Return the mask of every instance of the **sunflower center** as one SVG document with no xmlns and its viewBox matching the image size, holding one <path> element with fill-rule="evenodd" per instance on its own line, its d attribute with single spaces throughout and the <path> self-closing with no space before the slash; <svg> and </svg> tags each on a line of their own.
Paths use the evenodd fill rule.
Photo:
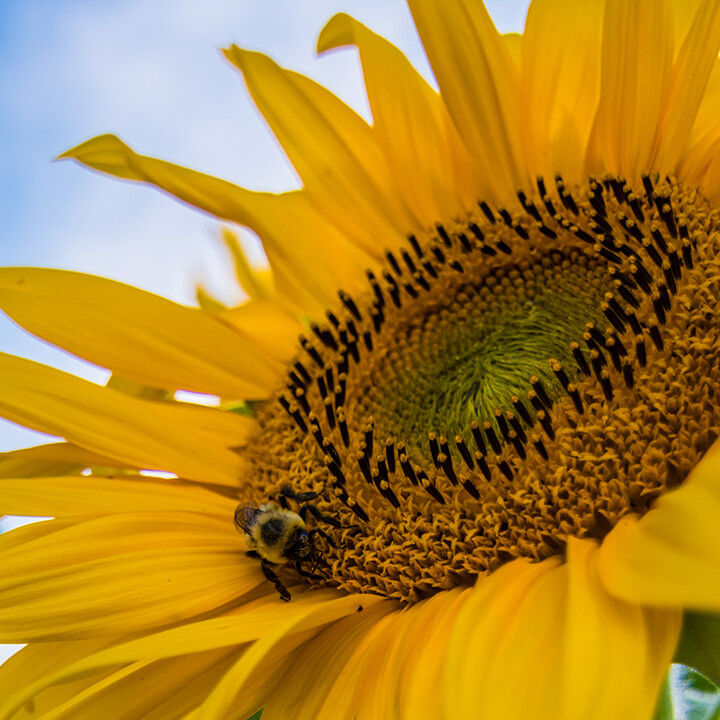
<svg viewBox="0 0 720 720">
<path fill-rule="evenodd" d="M 295 492 L 318 492 L 317 509 L 338 518 L 343 528 L 323 527 L 331 540 L 317 539 L 325 562 L 314 582 L 414 601 L 435 591 L 464 584 L 516 557 L 539 560 L 562 552 L 568 536 L 603 538 L 624 514 L 645 513 L 660 494 L 681 483 L 719 433 L 720 336 L 715 307 L 720 290 L 718 217 L 697 192 L 669 181 L 655 185 L 647 175 L 639 192 L 632 192 L 621 178 L 594 180 L 570 194 L 558 177 L 552 197 L 540 179 L 536 193 L 517 193 L 522 210 L 516 213 L 479 203 L 477 213 L 408 240 L 407 246 L 388 251 L 386 268 L 368 272 L 368 291 L 353 298 L 343 292 L 324 325 L 313 325 L 276 399 L 259 409 L 260 435 L 244 450 L 254 469 L 248 501 L 263 503 L 288 485 Z"/>
<path fill-rule="evenodd" d="M 505 440 L 497 410 L 512 407 L 512 396 L 525 396 L 533 389 L 532 378 L 541 383 L 553 401 L 564 392 L 556 383 L 548 361 L 553 357 L 569 367 L 573 381 L 580 372 L 573 360 L 570 343 L 583 334 L 587 322 L 605 322 L 600 308 L 604 293 L 611 288 L 605 267 L 575 249 L 565 254 L 554 250 L 532 262 L 498 264 L 479 277 L 468 277 L 455 289 L 439 283 L 428 292 L 427 302 L 405 309 L 392 331 L 394 342 L 382 353 L 375 353 L 359 370 L 354 390 L 362 413 L 374 417 L 383 435 L 401 438 L 414 453 L 427 455 L 429 428 L 439 435 L 462 436 L 466 443 L 472 443 L 471 423 L 492 427 L 500 443 Z"/>
</svg>

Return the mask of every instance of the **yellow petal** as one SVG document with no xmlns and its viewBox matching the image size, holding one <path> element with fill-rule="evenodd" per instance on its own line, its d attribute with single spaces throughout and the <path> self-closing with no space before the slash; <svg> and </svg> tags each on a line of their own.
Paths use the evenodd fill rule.
<svg viewBox="0 0 720 720">
<path fill-rule="evenodd" d="M 222 650 L 193 656 L 150 663 L 136 663 L 133 667 L 114 672 L 109 672 L 49 688 L 34 695 L 18 715 L 11 715 L 16 720 L 42 717 L 48 720 L 74 720 L 102 718 L 108 720 L 115 718 L 142 717 L 148 720 L 176 717 L 196 706 L 207 694 L 234 659 L 232 650 Z M 112 643 L 110 638 L 96 638 L 90 641 L 33 644 L 23 649 L 0 667 L 0 686 L 4 691 L 2 699 L 8 701 L 17 690 L 42 681 L 43 677 L 58 672 L 80 659 Z M 9 718 L 10 714 L 3 714 L 2 718 Z"/>
<path fill-rule="evenodd" d="M 374 660 L 376 660 L 385 646 L 386 633 L 392 634 L 393 627 L 401 613 L 397 609 L 393 612 L 383 615 L 358 639 L 349 658 L 327 693 L 316 715 L 316 720 L 333 720 L 339 717 L 355 718 L 364 694 L 374 689 L 364 682 Z M 366 717 L 357 716 L 358 720 L 370 720 Z"/>
<path fill-rule="evenodd" d="M 72 662 L 64 663 L 18 687 L 12 695 L 0 699 L 6 702 L 0 706 L 0 717 L 10 716 L 14 710 L 54 685 L 60 685 L 121 667 L 168 658 L 178 658 L 182 660 L 223 648 L 236 648 L 239 656 L 250 643 L 267 636 L 284 625 L 291 641 L 303 642 L 302 634 L 317 634 L 319 628 L 355 612 L 359 603 L 370 609 L 377 604 L 393 604 L 380 597 L 367 595 L 345 596 L 330 590 L 311 591 L 294 594 L 292 604 L 281 602 L 274 590 L 271 594 L 240 606 L 223 616 L 195 622 L 188 622 L 174 628 L 111 646 L 89 655 L 79 656 Z M 271 677 L 275 667 L 264 668 Z M 257 564 L 253 562 L 257 575 L 261 577 Z"/>
<path fill-rule="evenodd" d="M 137 154 L 115 136 L 105 135 L 90 140 L 66 152 L 59 157 L 76 159 L 92 168 L 119 177 L 152 184 L 184 201 L 216 216 L 252 228 L 261 239 L 273 269 L 278 294 L 290 300 L 309 317 L 321 318 L 326 307 L 335 300 L 337 288 L 342 288 L 351 293 L 366 286 L 363 271 L 381 257 L 384 245 L 374 249 L 372 253 L 365 252 L 340 232 L 308 199 L 306 193 L 299 191 L 279 195 L 252 192 L 222 180 L 169 163 Z"/>
<path fill-rule="evenodd" d="M 196 302 L 200 309 L 208 313 L 218 313 L 227 309 L 227 306 L 221 301 L 214 296 L 212 292 L 205 288 L 201 282 L 196 282 L 195 287 L 195 296 Z"/>
<path fill-rule="evenodd" d="M 171 480 L 162 480 L 150 478 L 108 477 L 94 475 L 27 478 L 0 478 L 0 501 L 3 513 L 25 516 L 54 517 L 71 517 L 129 512 L 146 512 L 173 510 L 212 514 L 227 518 L 233 514 L 237 501 L 198 486 Z"/>
<path fill-rule="evenodd" d="M 14 690 L 34 683 L 44 676 L 53 673 L 83 657 L 93 653 L 112 643 L 113 638 L 94 638 L 89 640 L 55 643 L 35 643 L 25 647 L 0 665 L 0 688 L 5 689 L 3 700 Z M 29 720 L 34 717 L 41 717 L 74 697 L 93 682 L 89 679 L 81 679 L 64 685 L 51 688 L 33 698 L 32 704 L 23 709 L 19 715 L 14 717 L 18 720 Z"/>
<path fill-rule="evenodd" d="M 694 470 L 682 486 L 662 496 L 651 511 L 641 518 L 631 517 L 622 519 L 603 542 L 600 552 L 600 568 L 602 580 L 612 594 L 625 600 L 659 607 L 674 606 L 700 610 L 720 611 L 720 528 L 717 522 L 720 511 L 720 455 L 714 453 L 708 455 Z"/>
<path fill-rule="evenodd" d="M 231 254 L 237 279 L 241 287 L 247 294 L 250 299 L 259 300 L 272 300 L 276 295 L 272 279 L 272 273 L 270 269 L 261 270 L 252 266 L 247 257 L 237 235 L 228 228 L 222 228 L 222 235 L 223 241 Z"/>
<path fill-rule="evenodd" d="M 720 128 L 718 128 L 717 118 L 720 113 L 720 60 L 716 59 L 704 94 L 695 121 L 691 134 L 691 145 L 700 142 L 709 137 L 715 140 L 720 134 Z"/>
<path fill-rule="evenodd" d="M 35 682 L 44 676 L 55 672 L 79 660 L 102 650 L 115 642 L 117 638 L 107 637 L 68 641 L 57 643 L 35 643 L 28 645 L 0 665 L 0 687 L 5 688 L 17 687 Z"/>
<path fill-rule="evenodd" d="M 159 403 L 132 397 L 94 384 L 46 366 L 9 355 L 0 354 L 0 414 L 13 421 L 39 431 L 64 437 L 69 441 L 91 451 L 105 455 L 137 468 L 169 471 L 190 479 L 234 486 L 239 485 L 244 465 L 238 456 L 228 448 L 239 444 L 255 427 L 254 421 L 236 414 L 176 403 Z"/>
<path fill-rule="evenodd" d="M 215 317 L 197 309 L 182 306 L 167 299 L 115 281 L 81 273 L 42 268 L 0 268 L 0 306 L 12 319 L 34 334 L 75 354 L 131 380 L 154 387 L 173 390 L 180 389 L 232 398 L 266 398 L 282 380 L 283 366 L 263 356 L 250 339 L 218 322 Z"/>
<path fill-rule="evenodd" d="M 675 57 L 677 55 L 695 18 L 700 6 L 706 0 L 672 0 L 673 25 Z"/>
<path fill-rule="evenodd" d="M 701 189 L 712 202 L 720 198 L 720 127 L 716 121 L 720 107 L 720 59 L 716 64 L 710 78 L 708 89 L 691 134 L 691 143 L 680 163 L 677 175 L 684 181 Z"/>
<path fill-rule="evenodd" d="M 520 617 L 518 613 L 531 590 L 557 568 L 559 560 L 554 560 L 532 565 L 525 561 L 516 561 L 504 566 L 486 578 L 481 578 L 456 617 L 454 626 L 449 634 L 449 642 L 442 693 L 445 699 L 445 710 L 449 717 L 463 717 L 474 704 L 472 715 L 481 716 L 502 703 L 495 693 L 489 698 L 483 697 L 493 666 L 499 673 L 504 656 L 496 653 L 504 638 L 513 638 Z M 536 608 L 537 632 L 530 640 L 537 643 L 547 638 L 553 629 L 545 626 L 544 607 Z M 504 670 L 510 678 L 524 677 L 524 668 L 517 659 L 506 657 Z M 518 694 L 528 695 L 524 681 L 507 699 L 509 703 L 523 703 Z M 505 708 L 496 716 L 514 720 L 509 708 Z M 541 668 L 548 662 L 544 659 Z M 548 642 L 548 650 L 553 646 Z"/>
<path fill-rule="evenodd" d="M 527 186 L 527 175 L 521 153 L 519 135 L 518 72 L 510 52 L 483 5 L 472 0 L 449 0 L 440 4 L 434 0 L 410 0 L 409 5 L 422 41 L 439 85 L 442 97 L 464 143 L 477 165 L 479 176 L 486 178 L 482 186 L 477 188 L 477 197 L 506 201 L 521 186 Z"/>
<path fill-rule="evenodd" d="M 584 181 L 584 156 L 600 94 L 600 69 L 602 26 L 605 0 L 586 0 L 581 3 L 569 3 L 564 0 L 534 0 L 529 7 L 522 43 L 521 103 L 526 120 L 521 123 L 521 137 L 525 156 L 531 176 L 540 175 L 549 178 L 559 171 L 568 184 Z"/>
<path fill-rule="evenodd" d="M 506 33 L 502 35 L 503 41 L 511 57 L 514 64 L 518 70 L 521 68 L 522 56 L 523 34 L 512 32 L 514 33 Z"/>
<path fill-rule="evenodd" d="M 297 317 L 292 314 L 276 301 L 252 300 L 238 307 L 219 313 L 219 319 L 234 328 L 266 357 L 277 363 L 288 363 L 299 350 L 298 337 L 304 329 Z"/>
<path fill-rule="evenodd" d="M 306 77 L 282 68 L 263 54 L 243 50 L 233 45 L 225 51 L 226 58 L 242 72 L 250 94 L 297 171 L 312 203 L 348 237 L 361 247 L 372 253 L 377 253 L 401 240 L 406 232 L 413 229 L 411 217 L 395 190 L 391 177 L 371 129 L 361 117 L 325 88 Z"/>
<path fill-rule="evenodd" d="M 272 195 L 268 193 L 254 193 L 224 180 L 163 161 L 137 154 L 115 135 L 106 134 L 91 139 L 59 155 L 57 159 L 73 159 L 93 169 L 123 179 L 152 184 L 191 205 L 217 217 L 253 227 L 253 211 L 256 203 L 261 209 L 263 202 L 271 202 Z"/>
<path fill-rule="evenodd" d="M 720 187 L 717 183 L 718 174 L 714 172 L 709 178 L 708 171 L 717 157 L 720 144 L 720 127 L 716 121 L 720 113 L 720 60 L 716 60 L 704 95 L 690 135 L 689 144 L 679 164 L 677 172 L 679 178 L 697 187 L 702 187 L 708 196 L 712 198 L 720 191 Z"/>
<path fill-rule="evenodd" d="M 656 129 L 663 107 L 663 95 L 670 72 L 673 55 L 673 28 L 670 0 L 640 0 L 630 3 L 620 0 L 607 0 L 603 31 L 601 94 L 588 149 L 588 170 L 592 173 L 610 172 L 623 175 L 632 183 L 639 182 L 641 173 L 650 167 Z"/>
<path fill-rule="evenodd" d="M 52 443 L 4 453 L 0 453 L 0 478 L 26 478 L 77 473 L 85 468 L 100 467 L 124 467 L 124 464 L 105 456 L 96 454 L 69 443 Z"/>
<path fill-rule="evenodd" d="M 398 694 L 399 698 L 398 703 L 402 720 L 434 720 L 442 716 L 444 700 L 438 691 L 438 678 L 441 678 L 446 659 L 450 634 L 458 613 L 471 594 L 471 590 L 467 590 L 439 593 L 417 609 L 419 617 L 415 631 L 409 638 L 406 650 L 407 658 L 403 665 Z"/>
<path fill-rule="evenodd" d="M 456 187 L 450 148 L 446 132 L 448 121 L 445 108 L 440 98 L 397 48 L 348 15 L 341 13 L 330 19 L 318 38 L 318 52 L 353 44 L 358 47 L 377 140 L 400 192 L 421 226 L 430 227 L 443 218 L 453 217 L 462 212 Z"/>
<path fill-rule="evenodd" d="M 324 703 L 330 689 L 343 673 L 357 647 L 367 633 L 385 616 L 397 608 L 394 602 L 386 601 L 372 605 L 362 605 L 362 609 L 332 624 L 316 637 L 307 642 L 292 655 L 292 661 L 282 677 L 282 685 L 270 693 L 264 713 L 266 720 L 289 720 L 295 717 L 317 718 L 320 708 Z"/>
<path fill-rule="evenodd" d="M 351 294 L 367 291 L 366 268 L 377 268 L 377 260 L 351 242 L 336 229 L 318 209 L 312 206 L 305 192 L 298 191 L 275 197 L 262 218 L 264 230 L 258 230 L 273 269 L 275 286 L 280 297 L 289 299 L 303 314 L 320 322 L 325 322 L 324 310 L 337 302 L 337 292 L 340 287 Z"/>
<path fill-rule="evenodd" d="M 129 717 L 146 718 L 158 717 L 162 718 L 173 717 L 173 713 L 185 712 L 193 708 L 210 692 L 234 659 L 233 653 L 226 650 L 209 652 L 187 658 L 141 663 L 110 673 L 80 689 L 46 716 L 46 720 L 124 720 Z"/>
<path fill-rule="evenodd" d="M 469 591 L 458 589 L 441 592 L 430 598 L 415 605 L 396 615 L 386 628 L 374 649 L 375 657 L 370 658 L 361 685 L 365 690 L 359 694 L 358 718 L 391 717 L 396 714 L 415 720 L 436 718 L 442 715 L 442 706 L 437 691 L 437 686 L 444 664 L 448 636 L 458 610 Z M 422 676 L 422 682 L 411 683 L 413 675 L 418 679 Z"/>
<path fill-rule="evenodd" d="M 719 189 L 717 160 L 720 147 L 720 129 L 713 128 L 695 142 L 682 160 L 678 172 L 678 177 L 695 187 L 701 188 L 707 197 L 712 200 Z M 719 92 L 717 107 L 720 111 L 720 94 Z"/>
<path fill-rule="evenodd" d="M 703 0 L 677 55 L 663 100 L 663 111 L 657 129 L 654 156 L 649 165 L 660 170 L 674 169 L 687 143 L 720 50 L 720 5 L 714 0 Z"/>
<path fill-rule="evenodd" d="M 234 712 L 240 712 L 242 717 L 247 717 L 257 705 L 256 701 L 250 699 L 252 692 L 247 689 L 256 686 L 252 677 L 255 673 L 276 669 L 289 653 L 295 652 L 296 648 L 312 634 L 308 631 L 302 634 L 294 632 L 294 623 L 285 621 L 269 630 L 267 634 L 249 647 L 217 684 L 199 709 L 197 716 L 198 720 L 216 720 L 230 716 Z"/>
<path fill-rule="evenodd" d="M 567 572 L 568 577 L 567 600 L 564 634 L 564 667 L 561 681 L 566 718 L 651 718 L 658 693 L 675 650 L 681 629 L 682 612 L 675 610 L 658 610 L 620 601 L 608 594 L 600 581 L 598 570 L 598 555 L 595 543 L 571 538 L 569 542 Z M 612 693 L 607 692 L 608 687 L 614 688 Z"/>
<path fill-rule="evenodd" d="M 539 720 L 594 720 L 598 718 L 624 718 L 635 720 L 649 720 L 680 631 L 681 612 L 651 610 L 610 597 L 598 580 L 595 543 L 570 539 L 567 565 L 553 560 L 532 565 L 518 560 L 479 581 L 471 597 L 461 608 L 451 635 L 443 690 L 449 717 L 494 717 L 511 720 L 531 718 Z"/>
<path fill-rule="evenodd" d="M 710 153 L 710 161 L 699 185 L 706 196 L 713 202 L 717 202 L 720 197 L 720 137 L 712 145 Z"/>
<path fill-rule="evenodd" d="M 58 519 L 38 521 L 15 528 L 10 531 L 3 533 L 0 539 L 0 546 L 3 552 L 7 552 L 13 548 L 44 537 L 61 529 L 75 525 L 77 521 L 73 518 L 60 518 Z"/>
<path fill-rule="evenodd" d="M 256 671 L 263 670 L 265 674 L 272 674 L 279 660 L 304 642 L 317 635 L 322 627 L 335 622 L 346 616 L 355 613 L 358 603 L 367 602 L 368 596 L 352 595 L 322 600 L 318 596 L 317 601 L 311 603 L 310 596 L 316 593 L 308 593 L 308 603 L 300 613 L 283 613 L 283 621 L 277 622 L 273 628 L 266 632 L 250 647 L 236 664 L 221 680 L 202 706 L 199 718 L 205 720 L 230 716 L 237 706 L 239 698 L 243 697 L 243 689 Z M 386 602 L 381 598 L 377 598 L 369 603 Z"/>
<path fill-rule="evenodd" d="M 356 717 L 363 720 L 380 717 L 392 717 L 397 706 L 397 697 L 399 676 L 405 661 L 405 650 L 403 642 L 419 618 L 420 612 L 413 614 L 406 612 L 392 615 L 386 625 L 383 633 L 377 636 L 377 642 L 368 654 L 362 678 L 359 684 L 365 690 L 358 694 Z"/>
<path fill-rule="evenodd" d="M 296 623 L 319 606 L 327 603 L 329 607 L 342 596 L 335 590 L 308 591 L 307 586 L 294 586 L 290 588 L 293 593 L 292 604 L 281 601 L 276 591 L 265 580 L 265 585 L 258 590 L 267 593 L 238 605 L 215 617 L 190 622 L 121 644 L 83 660 L 72 670 L 72 674 L 63 676 L 62 681 L 92 670 L 154 658 L 167 658 L 205 652 L 213 649 L 245 645 L 261 638 L 285 621 Z M 259 564 L 255 560 L 252 565 L 259 571 Z"/>
<path fill-rule="evenodd" d="M 95 518 L 50 532 L 58 521 L 45 521 L 45 535 L 5 550 L 4 536 L 0 537 L 3 554 L 3 572 L 0 578 L 0 636 L 3 642 L 49 641 L 80 638 L 95 635 L 118 635 L 155 628 L 213 610 L 241 596 L 263 582 L 258 564 L 243 555 L 244 545 L 227 517 L 218 518 L 185 512 L 126 513 Z"/>
<path fill-rule="evenodd" d="M 168 688 L 165 700 L 145 715 L 137 715 L 145 720 L 164 720 L 185 717 L 187 713 L 193 713 L 222 676 L 231 666 L 237 656 L 237 650 L 208 653 L 198 656 L 199 663 L 194 668 L 186 663 L 184 658 L 167 662 L 154 663 L 153 668 L 157 667 L 158 676 L 164 678 L 163 682 Z M 190 669 L 190 676 L 186 682 L 171 683 L 170 679 L 173 675 L 173 666 Z M 147 683 L 142 675 L 131 692 L 135 695 L 147 694 Z M 122 692 L 116 692 L 113 697 L 116 707 L 122 712 Z M 98 716 L 91 714 L 92 705 L 88 710 L 88 720 L 93 720 Z M 124 720 L 126 716 L 121 714 L 117 720 Z M 215 657 L 215 662 L 208 662 Z M 74 720 L 71 716 L 68 720 Z"/>
</svg>

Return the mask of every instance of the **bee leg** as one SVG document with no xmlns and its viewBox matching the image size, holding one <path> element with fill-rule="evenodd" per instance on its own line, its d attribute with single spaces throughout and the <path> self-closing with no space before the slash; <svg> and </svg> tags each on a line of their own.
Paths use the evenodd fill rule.
<svg viewBox="0 0 720 720">
<path fill-rule="evenodd" d="M 310 503 L 306 503 L 300 507 L 299 512 L 300 516 L 305 520 L 307 519 L 307 513 L 309 512 L 318 520 L 326 523 L 334 527 L 338 528 L 342 527 L 341 523 L 334 517 L 324 514 L 316 507 Z"/>
<path fill-rule="evenodd" d="M 314 535 L 319 535 L 325 539 L 328 543 L 330 545 L 336 549 L 337 545 L 329 535 L 324 531 L 320 528 L 315 527 L 307 533 L 310 538 L 316 536 Z"/>
<path fill-rule="evenodd" d="M 275 572 L 272 569 L 267 561 L 264 558 L 261 563 L 261 569 L 265 577 L 274 584 L 276 589 L 280 595 L 281 599 L 288 602 L 291 598 L 291 595 L 287 589 L 282 583 Z"/>
<path fill-rule="evenodd" d="M 301 567 L 301 562 L 297 561 L 295 567 L 299 575 L 312 579 L 325 579 L 320 575 L 314 572 L 317 568 L 316 564 L 309 572 Z"/>
<path fill-rule="evenodd" d="M 281 488 L 279 496 L 280 501 L 282 505 L 283 500 L 291 499 L 301 503 L 304 503 L 315 499 L 319 497 L 319 493 L 311 491 L 305 492 L 295 492 L 290 485 L 286 485 Z"/>
<path fill-rule="evenodd" d="M 318 570 L 318 567 L 321 562 L 322 561 L 324 565 L 328 565 L 327 564 L 322 557 L 318 555 L 315 558 L 313 565 L 311 569 L 311 574 L 315 574 L 316 570 Z"/>
<path fill-rule="evenodd" d="M 256 558 L 260 558 L 260 556 L 258 552 L 254 550 L 249 550 L 245 553 L 247 557 Z"/>
</svg>

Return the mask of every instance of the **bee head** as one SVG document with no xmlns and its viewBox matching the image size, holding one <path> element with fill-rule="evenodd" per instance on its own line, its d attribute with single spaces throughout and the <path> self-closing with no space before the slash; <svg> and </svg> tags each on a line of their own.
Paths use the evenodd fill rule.
<svg viewBox="0 0 720 720">
<path fill-rule="evenodd" d="M 293 553 L 298 559 L 303 560 L 314 559 L 317 555 L 317 550 L 310 535 L 305 531 L 300 531 L 293 547 Z"/>
</svg>

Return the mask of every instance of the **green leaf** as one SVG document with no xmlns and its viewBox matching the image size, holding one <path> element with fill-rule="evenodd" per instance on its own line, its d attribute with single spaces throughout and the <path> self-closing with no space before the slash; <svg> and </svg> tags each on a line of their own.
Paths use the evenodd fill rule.
<svg viewBox="0 0 720 720">
<path fill-rule="evenodd" d="M 247 417 L 254 418 L 256 417 L 254 410 L 250 403 L 245 401 L 232 401 L 234 402 L 229 402 L 223 405 L 224 410 L 242 415 Z M 254 716 L 253 718 L 250 720 L 254 720 Z"/>
<path fill-rule="evenodd" d="M 260 720 L 261 717 L 263 713 L 263 709 L 257 711 L 254 715 L 247 719 L 250 720 Z"/>
<path fill-rule="evenodd" d="M 657 703 L 655 714 L 653 720 L 674 720 L 673 699 L 669 672 L 663 684 Z"/>
<path fill-rule="evenodd" d="M 692 667 L 720 686 L 720 617 L 715 615 L 685 612 L 684 616 L 682 632 L 673 662 Z"/>
<path fill-rule="evenodd" d="M 718 720 L 720 716 L 720 690 L 714 683 L 692 668 L 674 663 L 671 667 L 660 694 L 654 720 Z"/>
</svg>

